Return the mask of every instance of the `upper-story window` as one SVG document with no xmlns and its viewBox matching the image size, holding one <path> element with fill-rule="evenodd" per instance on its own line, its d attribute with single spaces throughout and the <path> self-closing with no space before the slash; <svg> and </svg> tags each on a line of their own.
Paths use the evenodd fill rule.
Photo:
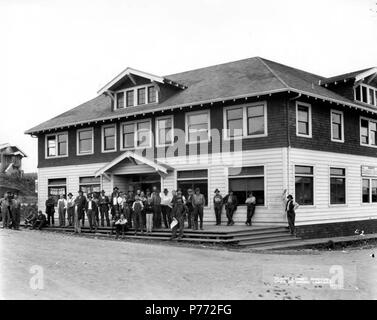
<svg viewBox="0 0 377 320">
<path fill-rule="evenodd" d="M 117 92 L 115 95 L 115 109 L 117 109 L 134 106 L 141 105 L 148 103 L 158 103 L 158 93 L 155 86 L 139 86 L 137 87 L 131 88 Z"/>
<path fill-rule="evenodd" d="M 52 134 L 46 135 L 46 141 L 45 146 L 46 144 L 45 157 L 47 158 L 64 157 L 68 156 L 68 133 L 66 132 L 61 132 L 63 133 Z"/>
<path fill-rule="evenodd" d="M 170 116 L 156 118 L 156 145 L 159 146 L 163 146 L 172 145 L 174 136 L 173 129 L 174 131 L 173 122 L 173 117 L 172 115 Z"/>
<path fill-rule="evenodd" d="M 225 137 L 226 139 L 240 137 L 259 137 L 267 135 L 267 110 L 265 102 L 259 102 L 257 103 L 249 104 L 247 105 L 235 106 L 224 108 L 224 121 Z"/>
<path fill-rule="evenodd" d="M 116 95 L 116 107 L 117 109 L 124 108 L 124 92 L 118 92 Z"/>
<path fill-rule="evenodd" d="M 85 129 L 81 129 L 77 130 L 77 155 L 84 155 L 93 154 L 94 147 L 93 134 L 93 128 L 87 128 Z"/>
<path fill-rule="evenodd" d="M 312 128 L 311 105 L 306 103 L 301 102 L 297 102 L 296 105 L 296 134 L 297 136 L 308 137 L 312 138 Z"/>
<path fill-rule="evenodd" d="M 134 106 L 134 91 L 132 90 L 128 90 L 130 91 L 126 91 L 126 105 L 127 107 L 131 107 Z"/>
<path fill-rule="evenodd" d="M 362 145 L 376 147 L 377 145 L 377 120 L 375 120 L 364 118 L 360 118 L 360 144 Z"/>
<path fill-rule="evenodd" d="M 342 111 L 335 110 L 331 110 L 331 140 L 337 142 L 344 142 L 344 116 Z"/>
<path fill-rule="evenodd" d="M 187 113 L 186 114 L 185 124 L 186 140 L 187 143 L 208 142 L 210 139 L 210 114 L 209 110 L 200 111 Z"/>
<path fill-rule="evenodd" d="M 372 105 L 373 105 L 377 106 L 377 89 L 368 85 L 362 84 L 354 88 L 354 97 L 356 101 L 358 101 Z"/>
<path fill-rule="evenodd" d="M 150 118 L 146 120 L 141 120 L 133 122 L 129 122 L 121 124 L 121 150 L 127 149 L 142 148 L 147 148 L 151 147 L 151 123 Z"/>
<path fill-rule="evenodd" d="M 148 103 L 153 103 L 157 102 L 156 89 L 154 86 L 149 86 L 148 89 Z"/>
<path fill-rule="evenodd" d="M 146 90 L 145 88 L 141 88 L 137 90 L 137 93 L 138 105 L 141 105 L 146 103 Z"/>
<path fill-rule="evenodd" d="M 101 144 L 102 152 L 112 152 L 117 150 L 116 143 L 116 126 L 117 125 L 113 124 L 112 125 L 108 125 L 102 126 L 102 140 Z"/>
</svg>

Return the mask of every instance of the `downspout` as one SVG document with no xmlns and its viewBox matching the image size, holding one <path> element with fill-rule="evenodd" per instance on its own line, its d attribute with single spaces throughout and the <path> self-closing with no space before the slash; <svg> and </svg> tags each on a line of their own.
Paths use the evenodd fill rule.
<svg viewBox="0 0 377 320">
<path fill-rule="evenodd" d="M 287 129 L 287 174 L 287 192 L 290 193 L 289 191 L 290 183 L 290 151 L 291 147 L 290 130 L 290 122 L 289 115 L 290 101 L 293 101 L 301 97 L 301 93 L 300 93 L 296 96 L 291 98 L 287 98 L 286 101 L 286 109 Z"/>
</svg>

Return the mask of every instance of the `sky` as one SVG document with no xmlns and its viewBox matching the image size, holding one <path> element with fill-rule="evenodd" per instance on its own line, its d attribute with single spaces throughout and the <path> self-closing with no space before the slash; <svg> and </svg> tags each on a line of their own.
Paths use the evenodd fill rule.
<svg viewBox="0 0 377 320">
<path fill-rule="evenodd" d="M 165 75 L 251 57 L 259 56 L 324 76 L 331 76 L 377 65 L 377 0 L 284 0 L 191 0 L 187 1 L 159 0 L 0 0 L 0 123 L 0 143 L 7 142 L 16 145 L 29 156 L 22 162 L 25 172 L 37 172 L 37 139 L 24 134 L 26 130 L 95 97 L 100 88 L 128 66 L 157 75 Z"/>
</svg>

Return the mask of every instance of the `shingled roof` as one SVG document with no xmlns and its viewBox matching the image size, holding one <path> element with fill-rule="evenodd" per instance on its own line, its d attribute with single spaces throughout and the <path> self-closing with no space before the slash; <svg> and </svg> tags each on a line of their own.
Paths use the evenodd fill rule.
<svg viewBox="0 0 377 320">
<path fill-rule="evenodd" d="M 186 86 L 187 87 L 161 103 L 130 107 L 111 111 L 111 98 L 103 94 L 28 130 L 24 133 L 31 134 L 46 130 L 96 121 L 147 113 L 160 110 L 203 104 L 213 102 L 261 95 L 287 91 L 291 91 L 339 103 L 359 107 L 356 103 L 321 86 L 319 81 L 324 82 L 327 78 L 258 57 L 251 58 L 169 75 L 163 77 Z"/>
</svg>

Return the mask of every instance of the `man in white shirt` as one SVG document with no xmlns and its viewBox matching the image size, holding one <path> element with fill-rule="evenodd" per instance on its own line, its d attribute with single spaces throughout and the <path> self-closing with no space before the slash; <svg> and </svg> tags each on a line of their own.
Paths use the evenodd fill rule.
<svg viewBox="0 0 377 320">
<path fill-rule="evenodd" d="M 172 195 L 171 197 L 168 193 L 168 189 L 165 188 L 163 192 L 160 196 L 161 198 L 161 210 L 165 228 L 169 228 L 172 221 L 171 215 L 172 203 Z"/>
<path fill-rule="evenodd" d="M 85 210 L 88 218 L 90 230 L 90 232 L 93 232 L 93 228 L 95 233 L 97 229 L 96 214 L 96 213 L 98 209 L 96 202 L 93 199 L 92 194 L 88 194 L 88 199 L 86 203 Z"/>
</svg>

